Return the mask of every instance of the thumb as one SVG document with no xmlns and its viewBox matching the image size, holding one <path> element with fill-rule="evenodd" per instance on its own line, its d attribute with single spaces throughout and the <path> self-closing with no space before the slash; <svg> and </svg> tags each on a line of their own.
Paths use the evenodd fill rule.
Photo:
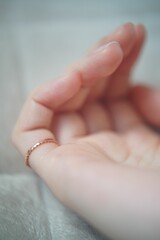
<svg viewBox="0 0 160 240">
<path fill-rule="evenodd" d="M 136 86 L 131 89 L 130 96 L 132 101 L 136 107 L 137 109 L 145 120 L 146 121 L 150 124 L 156 127 L 160 127 L 160 89 L 155 89 L 147 86 L 139 85 L 137 86 Z"/>
</svg>

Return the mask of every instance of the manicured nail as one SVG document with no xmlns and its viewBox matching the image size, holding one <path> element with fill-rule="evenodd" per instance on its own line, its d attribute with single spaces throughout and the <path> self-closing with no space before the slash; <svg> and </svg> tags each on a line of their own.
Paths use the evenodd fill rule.
<svg viewBox="0 0 160 240">
<path fill-rule="evenodd" d="M 118 45 L 120 48 L 120 46 L 119 42 L 115 41 L 111 41 L 113 42 L 110 42 L 101 46 L 93 52 L 96 53 L 100 52 L 104 50 L 112 45 Z"/>
</svg>

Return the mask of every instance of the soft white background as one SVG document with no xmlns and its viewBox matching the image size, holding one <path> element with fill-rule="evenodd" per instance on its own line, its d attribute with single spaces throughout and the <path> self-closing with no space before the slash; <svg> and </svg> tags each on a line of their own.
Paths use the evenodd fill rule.
<svg viewBox="0 0 160 240">
<path fill-rule="evenodd" d="M 101 36 L 105 35 L 121 24 L 127 21 L 132 21 L 135 23 L 144 23 L 148 31 L 148 39 L 142 56 L 138 66 L 135 72 L 135 82 L 141 81 L 160 87 L 160 0 L 140 0 L 142 1 L 116 0 L 67 0 L 69 1 L 61 0 L 57 1 L 53 0 L 31 0 L 0 0 L 0 101 L 1 105 L 0 116 L 0 173 L 12 173 L 26 171 L 21 157 L 12 146 L 10 142 L 10 133 L 16 120 L 19 111 L 26 97 L 31 90 L 42 82 L 52 79 L 61 74 L 66 65 L 78 58 L 86 51 L 89 46 L 97 41 Z"/>
</svg>

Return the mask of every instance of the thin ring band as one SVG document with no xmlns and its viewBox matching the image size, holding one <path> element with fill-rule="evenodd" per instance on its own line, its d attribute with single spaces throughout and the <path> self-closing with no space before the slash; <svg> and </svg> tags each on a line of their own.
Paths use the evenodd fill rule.
<svg viewBox="0 0 160 240">
<path fill-rule="evenodd" d="M 55 140 L 51 138 L 48 138 L 43 140 L 39 142 L 38 142 L 31 147 L 27 152 L 26 154 L 25 161 L 26 166 L 30 167 L 29 160 L 29 158 L 32 152 L 38 147 L 44 144 L 49 143 L 53 143 L 57 144 L 56 140 Z"/>
</svg>

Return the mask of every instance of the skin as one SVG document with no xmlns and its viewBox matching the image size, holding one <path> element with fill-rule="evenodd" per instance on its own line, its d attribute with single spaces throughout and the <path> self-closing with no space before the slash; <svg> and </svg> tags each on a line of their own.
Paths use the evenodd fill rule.
<svg viewBox="0 0 160 240">
<path fill-rule="evenodd" d="M 86 56 L 68 67 L 63 75 L 59 79 L 46 83 L 33 91 L 26 101 L 13 132 L 13 142 L 24 157 L 28 149 L 36 143 L 46 138 L 54 138 L 58 143 L 50 143 L 42 145 L 32 152 L 29 159 L 30 166 L 46 183 L 57 198 L 65 205 L 77 213 L 104 234 L 114 239 L 132 240 L 155 239 L 160 239 L 160 135 L 149 127 L 160 128 L 160 91 L 146 86 L 132 86 L 129 80 L 133 68 L 141 51 L 145 37 L 145 30 L 143 26 L 127 23 L 103 38 L 95 45 L 90 50 Z"/>
</svg>

